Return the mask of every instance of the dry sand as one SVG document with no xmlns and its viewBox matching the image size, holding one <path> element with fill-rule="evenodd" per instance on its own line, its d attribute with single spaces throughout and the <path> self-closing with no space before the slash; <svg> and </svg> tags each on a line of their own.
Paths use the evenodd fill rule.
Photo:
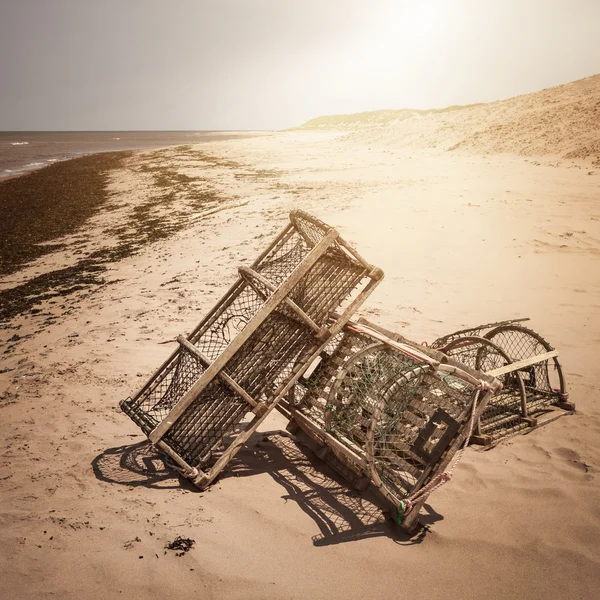
<svg viewBox="0 0 600 600">
<path fill-rule="evenodd" d="M 303 129 L 324 129 L 341 128 L 356 132 L 350 137 L 363 143 L 422 148 L 438 148 L 452 151 L 457 149 L 474 151 L 478 153 L 515 153 L 527 157 L 554 155 L 563 159 L 582 159 L 600 166 L 600 74 L 542 91 L 495 102 L 464 107 L 454 106 L 447 109 L 384 111 L 314 119 L 303 125 Z"/>
<path fill-rule="evenodd" d="M 106 285 L 43 301 L 40 313 L 14 319 L 1 333 L 5 350 L 0 377 L 2 429 L 0 464 L 0 598 L 167 598 L 176 597 L 266 599 L 413 597 L 417 598 L 595 598 L 600 581 L 600 412 L 595 395 L 600 383 L 595 353 L 600 343 L 600 173 L 582 163 L 525 160 L 517 155 L 488 156 L 418 149 L 402 144 L 373 144 L 334 132 L 299 131 L 203 145 L 203 154 L 184 148 L 137 154 L 110 178 L 114 210 L 95 216 L 71 248 L 46 256 L 3 281 L 4 289 L 118 242 L 118 235 L 106 235 L 160 190 L 152 164 L 188 176 L 169 205 L 150 204 L 165 219 L 177 209 L 187 225 L 109 267 Z M 469 448 L 450 483 L 431 496 L 423 521 L 430 526 L 425 535 L 410 539 L 394 530 L 367 497 L 361 497 L 308 451 L 280 433 L 286 423 L 277 413 L 270 416 L 263 430 L 273 434 L 256 437 L 211 489 L 201 494 L 174 476 L 118 407 L 119 400 L 135 391 L 171 351 L 176 334 L 189 332 L 235 278 L 237 266 L 250 263 L 296 207 L 305 209 L 335 227 L 387 275 L 361 313 L 415 340 L 429 340 L 460 327 L 512 317 L 532 316 L 531 325 L 559 349 L 577 413 L 484 452 Z M 194 184 L 209 187 L 222 201 L 201 209 L 185 200 Z M 180 558 L 164 546 L 178 535 L 196 540 L 193 549 Z"/>
</svg>

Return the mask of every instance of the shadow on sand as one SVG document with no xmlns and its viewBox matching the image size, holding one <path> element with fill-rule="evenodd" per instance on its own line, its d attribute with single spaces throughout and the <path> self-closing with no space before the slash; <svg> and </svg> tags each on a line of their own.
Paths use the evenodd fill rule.
<svg viewBox="0 0 600 600">
<path fill-rule="evenodd" d="M 171 489 L 184 487 L 196 490 L 191 484 L 179 476 L 177 472 L 168 465 L 165 458 L 147 439 L 138 443 L 111 448 L 96 457 L 92 462 L 92 466 L 95 476 L 101 481 L 136 487 L 141 486 L 158 489 Z"/>
<path fill-rule="evenodd" d="M 241 450 L 221 476 L 221 480 L 236 477 L 250 477 L 260 474 L 267 473 L 285 489 L 284 501 L 294 501 L 317 525 L 320 533 L 312 537 L 315 546 L 324 546 L 369 538 L 386 536 L 396 543 L 410 545 L 419 543 L 424 539 L 429 525 L 444 518 L 426 504 L 426 513 L 419 518 L 423 526 L 417 535 L 410 536 L 404 533 L 392 523 L 376 497 L 368 492 L 357 492 L 346 481 L 291 435 L 281 431 L 274 431 L 265 433 L 257 433 L 247 446 Z M 143 486 L 160 489 L 183 487 L 198 491 L 191 483 L 181 477 L 168 464 L 162 454 L 148 442 L 148 441 L 110 449 L 97 456 L 92 463 L 95 476 L 103 481 L 131 486 Z"/>
</svg>

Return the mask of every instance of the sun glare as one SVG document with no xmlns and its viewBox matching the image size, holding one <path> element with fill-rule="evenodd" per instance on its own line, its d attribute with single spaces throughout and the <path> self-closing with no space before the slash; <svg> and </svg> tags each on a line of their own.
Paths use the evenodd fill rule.
<svg viewBox="0 0 600 600">
<path fill-rule="evenodd" d="M 404 41 L 409 42 L 415 42 L 436 37 L 442 34 L 444 29 L 444 25 L 448 23 L 448 14 L 446 2 L 437 0 L 438 1 L 430 0 L 432 1 L 412 2 L 407 5 L 404 4 L 397 8 L 395 23 L 398 32 Z"/>
</svg>

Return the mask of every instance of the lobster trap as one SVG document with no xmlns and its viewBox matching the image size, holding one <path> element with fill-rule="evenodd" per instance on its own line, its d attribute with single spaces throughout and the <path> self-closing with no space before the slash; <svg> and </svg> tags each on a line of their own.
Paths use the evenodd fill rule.
<svg viewBox="0 0 600 600">
<path fill-rule="evenodd" d="M 136 395 L 121 402 L 120 407 L 142 430 L 154 444 L 169 456 L 198 487 L 203 488 L 213 480 L 293 385 L 306 367 L 321 353 L 383 277 L 384 272 L 368 263 L 341 238 L 336 230 L 302 211 L 290 213 L 290 222 L 250 267 L 240 267 L 237 281 L 187 338 L 177 337 L 179 346 Z"/>
<path fill-rule="evenodd" d="M 406 503 L 442 474 L 469 434 L 473 424 L 484 409 L 490 395 L 502 387 L 497 380 L 461 364 L 436 351 L 422 347 L 362 319 L 358 324 L 350 322 L 329 343 L 277 408 L 290 419 L 289 431 L 303 434 L 316 446 L 317 454 L 361 490 L 370 485 L 399 512 L 402 527 L 409 530 L 415 524 L 422 503 L 416 502 L 407 516 L 402 515 Z"/>
<path fill-rule="evenodd" d="M 565 379 L 558 357 L 558 353 L 540 334 L 520 324 L 530 319 L 518 319 L 483 325 L 459 331 L 442 337 L 433 342 L 432 347 L 470 367 L 497 377 L 503 384 L 502 391 L 491 399 L 479 419 L 472 442 L 489 445 L 507 436 L 552 420 L 561 414 L 552 412 L 553 407 L 571 411 L 576 407 L 569 401 Z"/>
</svg>

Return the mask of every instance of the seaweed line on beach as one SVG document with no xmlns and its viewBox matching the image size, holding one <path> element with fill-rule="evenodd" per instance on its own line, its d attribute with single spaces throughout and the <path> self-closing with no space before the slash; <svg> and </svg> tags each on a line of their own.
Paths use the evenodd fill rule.
<svg viewBox="0 0 600 600">
<path fill-rule="evenodd" d="M 62 248 L 64 244 L 50 243 L 69 233 L 85 233 L 85 223 L 95 214 L 122 209 L 119 194 L 107 191 L 110 171 L 126 169 L 147 181 L 148 185 L 141 202 L 128 211 L 117 227 L 108 227 L 102 233 L 115 240 L 112 245 L 86 253 L 84 247 L 86 234 L 71 243 L 69 249 L 85 255 L 73 265 L 41 274 L 22 284 L 0 292 L 0 322 L 6 323 L 21 314 L 39 314 L 46 317 L 46 324 L 52 324 L 57 316 L 38 307 L 43 301 L 58 305 L 60 299 L 77 291 L 106 285 L 105 273 L 111 264 L 135 254 L 146 245 L 169 237 L 209 215 L 229 206 L 239 206 L 235 197 L 228 199 L 221 196 L 207 177 L 192 177 L 181 172 L 170 163 L 174 158 L 180 165 L 182 160 L 193 159 L 195 166 L 200 162 L 210 168 L 220 167 L 239 170 L 242 165 L 181 146 L 170 149 L 169 153 L 158 151 L 145 155 L 142 163 L 125 160 L 131 157 L 130 152 L 95 155 L 62 163 L 4 183 L 11 211 L 3 226 L 10 229 L 10 222 L 15 223 L 14 234 L 2 243 L 2 253 L 9 257 L 4 272 L 12 273 L 25 262 Z M 25 235 L 32 211 L 40 211 L 35 220 L 34 235 Z M 267 178 L 275 175 L 265 171 L 246 175 Z M 42 214 L 52 214 L 44 227 L 40 220 Z M 19 210 L 19 199 L 24 199 Z"/>
<path fill-rule="evenodd" d="M 125 160 L 131 156 L 132 152 L 110 152 L 87 156 L 54 164 L 22 176 L 0 182 L 0 207 L 2 211 L 0 222 L 0 274 L 10 274 L 16 272 L 22 265 L 58 248 L 48 242 L 80 230 L 107 202 L 106 186 L 109 172 L 122 166 Z"/>
</svg>

